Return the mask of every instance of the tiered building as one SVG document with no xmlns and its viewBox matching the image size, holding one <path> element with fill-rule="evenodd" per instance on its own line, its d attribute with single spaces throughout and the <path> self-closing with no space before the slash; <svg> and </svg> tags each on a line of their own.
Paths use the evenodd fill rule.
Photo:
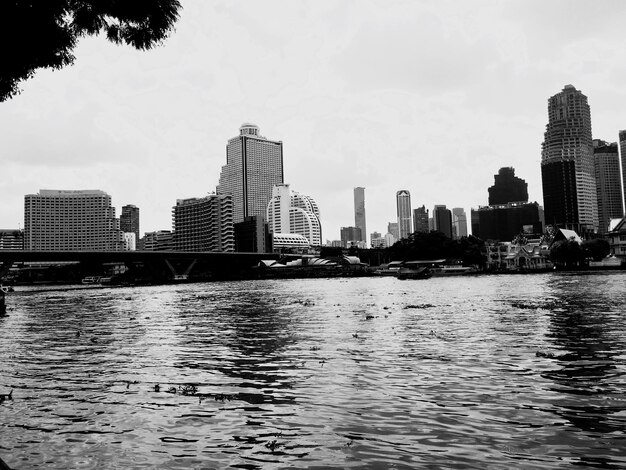
<svg viewBox="0 0 626 470">
<path fill-rule="evenodd" d="M 550 224 L 560 228 L 572 229 L 578 233 L 595 232 L 598 228 L 598 213 L 590 109 L 586 96 L 572 85 L 566 85 L 562 91 L 548 99 L 548 122 L 542 146 L 542 155 L 541 170 L 546 224 Z"/>
<path fill-rule="evenodd" d="M 275 185 L 283 183 L 283 149 L 282 142 L 269 140 L 259 134 L 259 128 L 253 124 L 245 123 L 240 128 L 240 135 L 229 140 L 227 146 L 227 163 L 222 168 L 217 191 L 217 195 L 228 195 L 232 196 L 233 223 L 243 222 L 245 217 L 254 216 L 264 216 L 269 202 L 272 196 L 272 189 Z"/>
<path fill-rule="evenodd" d="M 320 215 L 319 209 L 316 202 L 310 197 L 291 190 L 288 184 L 281 184 L 274 186 L 272 192 L 272 197 L 269 202 L 266 209 L 266 216 L 269 229 L 272 234 L 296 234 L 305 238 L 310 246 L 320 246 L 322 238 L 321 230 Z"/>
<path fill-rule="evenodd" d="M 178 251 L 196 251 L 229 252 L 234 251 L 235 247 L 233 219 L 233 207 L 232 198 L 227 195 L 211 195 L 201 198 L 179 199 L 172 210 L 174 233 L 174 249 Z"/>
<path fill-rule="evenodd" d="M 17 229 L 0 229 L 0 250 L 24 250 L 24 231 Z"/>
<path fill-rule="evenodd" d="M 111 204 L 111 197 L 105 192 L 98 190 L 40 190 L 38 194 L 25 195 L 24 220 L 24 249 L 35 251 L 119 251 L 125 249 L 124 238 L 119 221 L 115 216 L 115 209 Z"/>
</svg>

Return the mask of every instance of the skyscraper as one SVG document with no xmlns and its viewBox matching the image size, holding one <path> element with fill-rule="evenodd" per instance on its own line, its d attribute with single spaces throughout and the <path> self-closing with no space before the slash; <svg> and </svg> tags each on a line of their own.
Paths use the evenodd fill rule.
<svg viewBox="0 0 626 470">
<path fill-rule="evenodd" d="M 173 238 L 175 251 L 190 251 L 233 252 L 235 247 L 232 202 L 231 195 L 211 195 L 201 198 L 178 199 L 172 210 L 174 233 Z"/>
<path fill-rule="evenodd" d="M 622 168 L 622 193 L 624 197 L 624 207 L 626 207 L 626 130 L 622 131 L 619 131 L 619 150 L 621 154 Z"/>
<path fill-rule="evenodd" d="M 361 229 L 362 241 L 366 241 L 367 234 L 366 229 L 365 199 L 365 188 L 361 187 L 355 187 L 354 190 L 354 200 L 355 222 L 355 226 Z"/>
<path fill-rule="evenodd" d="M 136 238 L 135 239 L 136 243 L 138 243 L 140 239 L 140 229 L 139 208 L 133 205 L 126 205 L 122 207 L 122 212 L 120 216 L 120 230 L 126 233 L 134 233 Z"/>
<path fill-rule="evenodd" d="M 410 194 L 408 190 L 400 190 L 396 192 L 397 214 L 399 237 L 400 239 L 407 238 L 411 232 L 412 227 L 411 218 L 411 207 Z"/>
<path fill-rule="evenodd" d="M 259 129 L 255 124 L 244 123 L 240 128 L 240 135 L 229 140 L 227 146 L 227 163 L 223 166 L 217 190 L 218 195 L 231 195 L 233 206 L 233 223 L 242 222 L 247 216 L 264 216 L 275 185 L 283 183 L 283 149 L 281 141 L 271 141 L 259 135 Z"/>
<path fill-rule="evenodd" d="M 580 233 L 596 231 L 598 227 L 598 213 L 592 139 L 590 109 L 586 96 L 572 85 L 566 85 L 562 91 L 548 99 L 548 122 L 542 146 L 542 156 L 541 169 L 546 223 L 575 230 Z"/>
<path fill-rule="evenodd" d="M 446 208 L 446 205 L 435 205 L 433 212 L 434 230 L 441 232 L 448 237 L 452 239 L 452 215 L 451 211 Z"/>
<path fill-rule="evenodd" d="M 316 202 L 310 197 L 291 190 L 288 183 L 274 186 L 271 198 L 266 210 L 266 216 L 269 227 L 269 231 L 274 234 L 297 234 L 305 237 L 311 246 L 321 246 L 321 232 L 320 213 Z"/>
<path fill-rule="evenodd" d="M 466 237 L 468 235 L 467 226 L 467 219 L 466 214 L 463 208 L 452 208 L 452 215 L 453 237 L 456 238 Z"/>
<path fill-rule="evenodd" d="M 111 196 L 101 190 L 40 190 L 38 194 L 25 195 L 24 228 L 24 249 L 39 251 L 119 251 L 124 249 L 124 237 L 119 225 L 119 220 L 115 216 L 115 208 L 111 206 Z"/>
<path fill-rule="evenodd" d="M 622 218 L 624 214 L 624 209 L 622 197 L 618 147 L 617 143 L 610 143 L 600 140 L 594 140 L 594 156 L 595 174 L 598 204 L 599 228 L 599 233 L 603 234 L 607 233 L 610 220 L 614 218 Z"/>
<path fill-rule="evenodd" d="M 494 185 L 488 188 L 489 197 L 488 200 L 489 205 L 506 204 L 510 202 L 527 202 L 528 198 L 527 183 L 523 179 L 516 177 L 514 168 L 510 167 L 503 167 L 499 169 L 498 175 L 494 175 Z"/>
<path fill-rule="evenodd" d="M 429 226 L 429 210 L 423 206 L 413 210 L 413 232 L 419 232 L 427 233 L 430 231 Z"/>
</svg>

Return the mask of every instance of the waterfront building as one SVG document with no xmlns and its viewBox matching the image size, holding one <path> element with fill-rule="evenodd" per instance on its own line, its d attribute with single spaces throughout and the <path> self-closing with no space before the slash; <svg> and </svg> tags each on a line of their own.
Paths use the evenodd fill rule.
<svg viewBox="0 0 626 470">
<path fill-rule="evenodd" d="M 289 184 L 280 184 L 274 186 L 272 190 L 272 197 L 269 202 L 266 209 L 266 215 L 270 233 L 275 234 L 281 233 L 286 234 L 296 234 L 301 235 L 308 240 L 310 246 L 321 246 L 322 237 L 319 207 L 313 198 L 291 190 Z"/>
<path fill-rule="evenodd" d="M 541 169 L 546 223 L 562 228 L 574 229 L 580 233 L 596 232 L 598 228 L 598 214 L 590 110 L 586 96 L 572 85 L 566 85 L 561 92 L 548 99 L 548 122 L 542 146 L 542 154 Z"/>
<path fill-rule="evenodd" d="M 17 229 L 0 229 L 0 250 L 24 250 L 24 231 Z"/>
<path fill-rule="evenodd" d="M 349 247 L 358 243 L 361 239 L 360 228 L 356 227 L 340 227 L 340 236 L 343 247 Z"/>
<path fill-rule="evenodd" d="M 522 179 L 515 176 L 515 171 L 513 167 L 502 167 L 494 177 L 494 185 L 488 188 L 488 205 L 497 205 L 506 204 L 510 202 L 527 202 L 528 198 L 527 183 Z"/>
<path fill-rule="evenodd" d="M 397 242 L 398 238 L 399 240 L 399 232 L 398 223 L 396 222 L 389 222 L 388 224 L 388 228 L 387 233 L 391 234 Z"/>
<path fill-rule="evenodd" d="M 468 236 L 467 225 L 467 219 L 466 214 L 463 208 L 452 208 L 452 220 L 453 238 L 459 238 Z"/>
<path fill-rule="evenodd" d="M 429 211 L 424 205 L 413 210 L 413 232 L 418 232 L 427 233 L 430 231 L 429 224 Z"/>
<path fill-rule="evenodd" d="M 210 195 L 202 198 L 178 199 L 172 211 L 174 234 L 174 249 L 178 251 L 196 251 L 233 252 L 235 247 L 232 198 L 228 195 Z"/>
<path fill-rule="evenodd" d="M 522 233 L 526 235 L 537 235 L 543 233 L 543 225 L 540 219 L 540 208 L 538 203 L 510 202 L 504 204 L 481 207 L 477 210 L 472 209 L 472 234 L 477 237 L 486 240 L 511 241 L 518 235 Z"/>
<path fill-rule="evenodd" d="M 119 221 L 115 216 L 115 209 L 111 204 L 111 196 L 101 190 L 40 190 L 38 194 L 30 194 L 25 196 L 24 218 L 24 249 L 35 251 L 121 251 L 124 247 L 124 238 Z"/>
<path fill-rule="evenodd" d="M 235 242 L 235 251 L 239 252 L 258 253 L 272 253 L 272 235 L 269 230 L 269 226 L 265 221 L 265 217 L 255 216 L 245 217 L 244 221 L 234 224 Z"/>
<path fill-rule="evenodd" d="M 174 251 L 174 235 L 172 231 L 166 230 L 159 230 L 161 231 L 146 232 L 143 238 L 142 249 L 146 251 Z"/>
<path fill-rule="evenodd" d="M 599 234 L 606 234 L 608 231 L 609 223 L 611 219 L 620 218 L 624 216 L 624 208 L 622 196 L 618 147 L 617 143 L 610 143 L 597 139 L 593 141 L 594 147 L 594 161 L 599 223 Z"/>
<path fill-rule="evenodd" d="M 626 217 L 610 220 L 607 237 L 609 243 L 611 255 L 618 257 L 626 261 Z"/>
<path fill-rule="evenodd" d="M 291 252 L 304 253 L 308 251 L 310 245 L 308 240 L 303 236 L 298 234 L 284 233 L 274 233 L 272 239 L 273 247 L 273 251 L 278 252 Z"/>
<path fill-rule="evenodd" d="M 410 192 L 407 190 L 400 190 L 396 192 L 397 214 L 399 237 L 400 239 L 407 238 L 411 232 L 412 227 L 411 218 L 411 207 Z"/>
<path fill-rule="evenodd" d="M 433 214 L 434 230 L 441 232 L 448 237 L 452 239 L 452 215 L 451 211 L 446 208 L 446 205 L 435 205 L 434 207 Z"/>
<path fill-rule="evenodd" d="M 124 232 L 131 232 L 135 234 L 136 241 L 138 241 L 140 237 L 140 227 L 139 208 L 134 205 L 126 205 L 122 207 L 122 211 L 120 217 L 120 229 Z"/>
<path fill-rule="evenodd" d="M 354 202 L 355 222 L 355 226 L 361 229 L 361 234 L 363 238 L 361 241 L 367 242 L 366 238 L 367 234 L 366 229 L 365 197 L 365 188 L 361 187 L 355 187 L 354 190 Z"/>
<path fill-rule="evenodd" d="M 272 189 L 275 185 L 283 183 L 283 147 L 282 142 L 269 140 L 259 134 L 259 129 L 255 124 L 244 123 L 240 128 L 239 136 L 229 139 L 227 146 L 227 163 L 222 168 L 217 191 L 217 195 L 232 195 L 233 223 L 243 222 L 247 216 L 265 216 L 267 207 L 272 195 Z"/>
</svg>

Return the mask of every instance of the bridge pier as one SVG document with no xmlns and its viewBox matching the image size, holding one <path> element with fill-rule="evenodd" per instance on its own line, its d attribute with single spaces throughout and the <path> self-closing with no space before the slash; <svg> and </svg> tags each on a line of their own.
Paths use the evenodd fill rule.
<svg viewBox="0 0 626 470">
<path fill-rule="evenodd" d="M 178 260 L 181 262 L 178 264 L 182 264 L 184 269 L 183 273 L 181 275 L 178 271 L 173 265 L 169 258 L 165 258 L 164 260 L 169 269 L 172 274 L 174 280 L 185 280 L 188 278 L 189 274 L 197 262 L 196 258 L 192 259 L 190 263 L 188 264 L 186 268 L 184 262 L 188 260 Z"/>
</svg>

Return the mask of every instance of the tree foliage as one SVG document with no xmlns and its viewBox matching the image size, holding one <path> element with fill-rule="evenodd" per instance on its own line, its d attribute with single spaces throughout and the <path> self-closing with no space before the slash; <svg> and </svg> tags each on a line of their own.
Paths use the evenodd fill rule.
<svg viewBox="0 0 626 470">
<path fill-rule="evenodd" d="M 591 258 L 595 261 L 600 261 L 610 254 L 610 245 L 608 241 L 604 239 L 593 239 L 591 240 L 587 240 L 583 242 L 582 247 L 584 253 L 587 258 Z"/>
<path fill-rule="evenodd" d="M 560 240 L 554 243 L 553 244 L 550 249 L 550 260 L 555 263 L 569 267 L 573 267 L 578 265 L 585 259 L 585 255 L 581 246 L 577 241 L 572 239 L 568 240 Z"/>
<path fill-rule="evenodd" d="M 461 260 L 464 265 L 483 265 L 486 260 L 486 255 L 483 251 L 484 245 L 483 241 L 473 236 L 463 237 L 457 240 L 450 239 L 443 233 L 436 231 L 428 233 L 417 232 L 413 233 L 407 238 L 399 241 L 389 248 L 392 260 L 423 260 L 446 259 L 454 259 Z"/>
<path fill-rule="evenodd" d="M 19 93 L 19 83 L 32 77 L 37 69 L 44 68 L 59 69 L 74 63 L 73 50 L 81 37 L 103 33 L 107 39 L 117 44 L 126 44 L 141 50 L 150 49 L 166 38 L 178 18 L 181 6 L 178 0 L 9 0 L 1 2 L 0 15 L 4 21 L 0 30 L 0 43 L 4 47 L 0 60 L 0 103 Z"/>
</svg>

